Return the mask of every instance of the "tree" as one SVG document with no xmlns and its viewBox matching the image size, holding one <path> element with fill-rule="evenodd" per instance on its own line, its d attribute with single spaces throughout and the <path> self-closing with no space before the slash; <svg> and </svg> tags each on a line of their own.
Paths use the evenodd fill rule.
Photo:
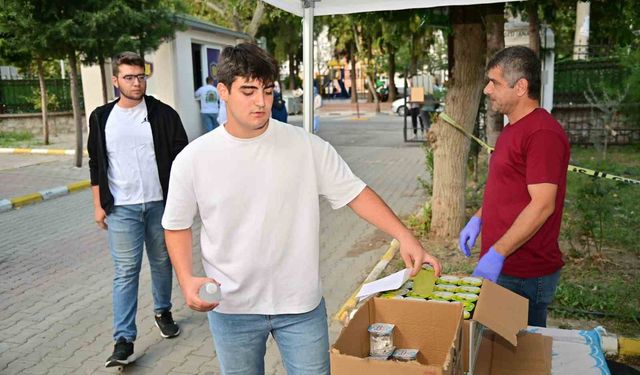
<svg viewBox="0 0 640 375">
<path fill-rule="evenodd" d="M 485 20 L 487 31 L 487 62 L 499 51 L 504 48 L 504 3 L 488 4 Z M 488 145 L 494 146 L 503 127 L 503 116 L 492 109 L 488 98 L 485 98 L 486 117 L 485 126 Z"/>
<path fill-rule="evenodd" d="M 124 29 L 123 35 L 126 35 L 131 38 L 131 45 L 143 58 L 147 52 L 156 50 L 163 42 L 174 38 L 176 30 L 183 28 L 176 16 L 176 14 L 187 10 L 180 0 L 122 0 L 125 4 L 125 13 L 121 15 L 127 22 L 129 27 Z"/>
<path fill-rule="evenodd" d="M 88 0 L 84 9 L 80 9 L 75 19 L 81 26 L 83 33 L 87 36 L 78 47 L 83 63 L 91 65 L 97 63 L 100 69 L 101 77 L 101 86 L 104 104 L 108 101 L 107 92 L 107 78 L 105 70 L 105 61 L 119 52 L 126 50 L 135 50 L 143 57 L 145 53 L 157 49 L 161 43 L 174 37 L 176 29 L 181 27 L 175 16 L 179 12 L 185 10 L 180 2 L 175 0 L 156 0 L 143 2 L 131 0 Z"/>
<path fill-rule="evenodd" d="M 293 78 L 297 76 L 299 63 L 302 59 L 302 25 L 300 17 L 279 9 L 269 6 L 269 10 L 266 14 L 264 22 L 260 27 L 258 34 L 260 36 L 264 36 L 267 42 L 267 49 L 272 52 L 277 61 L 281 62 L 285 61 L 289 61 L 289 89 L 294 91 L 296 80 Z"/>
<path fill-rule="evenodd" d="M 329 29 L 329 34 L 335 41 L 335 49 L 334 53 L 336 58 L 345 57 L 350 66 L 351 103 L 357 103 L 356 67 L 355 44 L 354 36 L 350 26 L 351 18 L 352 15 L 333 15 L 331 16 L 317 17 L 314 22 L 314 26 L 324 27 L 326 25 Z"/>
<path fill-rule="evenodd" d="M 474 127 L 484 79 L 486 37 L 481 18 L 485 11 L 484 5 L 451 7 L 450 12 L 452 25 L 453 51 L 453 66 L 445 107 L 448 115 L 458 122 L 464 129 L 471 133 Z M 431 234 L 434 238 L 447 239 L 457 236 L 465 218 L 465 205 L 466 165 L 470 142 L 463 134 L 440 119 L 434 125 L 429 133 L 429 140 L 433 149 L 434 163 Z"/>
<path fill-rule="evenodd" d="M 247 33 L 254 41 L 265 15 L 266 4 L 260 0 L 220 0 L 216 1 L 208 0 L 190 0 L 191 14 L 206 18 L 215 23 L 232 29 L 239 32 Z"/>
<path fill-rule="evenodd" d="M 5 0 L 4 8 L 0 15 L 0 56 L 9 61 L 23 67 L 28 66 L 35 62 L 40 88 L 43 138 L 44 145 L 49 145 L 48 100 L 45 80 L 44 63 L 47 57 L 47 41 L 41 30 L 49 21 L 44 14 L 34 14 L 35 5 L 15 0 Z"/>
</svg>

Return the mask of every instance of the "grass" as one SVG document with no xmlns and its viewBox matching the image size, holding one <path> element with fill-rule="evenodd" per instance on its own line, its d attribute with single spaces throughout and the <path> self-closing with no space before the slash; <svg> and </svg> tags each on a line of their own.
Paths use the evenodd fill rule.
<svg viewBox="0 0 640 375">
<path fill-rule="evenodd" d="M 22 147 L 26 144 L 35 144 L 33 135 L 27 131 L 0 131 L 0 147 Z"/>
<path fill-rule="evenodd" d="M 561 247 L 565 252 L 565 265 L 553 307 L 552 316 L 577 319 L 596 318 L 609 329 L 625 336 L 640 336 L 640 281 L 640 249 L 637 245 L 640 231 L 640 214 L 637 204 L 640 200 L 640 186 L 569 173 L 568 177 L 564 219 L 561 236 Z M 594 148 L 572 147 L 572 164 L 634 179 L 640 179 L 640 145 L 610 147 L 607 153 L 607 159 L 603 160 L 601 152 Z"/>
</svg>

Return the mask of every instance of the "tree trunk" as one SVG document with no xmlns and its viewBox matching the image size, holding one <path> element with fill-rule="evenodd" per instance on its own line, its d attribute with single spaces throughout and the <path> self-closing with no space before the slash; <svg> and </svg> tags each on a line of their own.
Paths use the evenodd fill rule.
<svg viewBox="0 0 640 375">
<path fill-rule="evenodd" d="M 351 103 L 358 103 L 357 84 L 357 68 L 356 70 L 357 61 L 354 50 L 354 46 L 352 42 L 350 45 L 351 71 L 350 77 L 351 83 Z"/>
<path fill-rule="evenodd" d="M 418 54 L 414 51 L 416 51 L 417 40 L 418 40 L 420 36 L 416 33 L 413 33 L 411 37 L 412 37 L 411 42 L 411 47 L 409 72 L 411 76 L 417 75 L 418 66 Z"/>
<path fill-rule="evenodd" d="M 539 21 L 537 11 L 538 7 L 537 2 L 533 1 L 529 1 L 526 3 L 529 25 L 529 47 L 534 51 L 537 56 L 539 56 L 540 50 Z"/>
<path fill-rule="evenodd" d="M 380 113 L 380 105 L 375 89 L 374 79 L 372 73 L 368 73 L 370 74 L 367 74 L 367 78 L 369 89 L 369 94 L 373 99 L 375 103 L 376 107 L 376 113 Z"/>
<path fill-rule="evenodd" d="M 389 85 L 388 87 L 389 91 L 388 102 L 391 103 L 396 99 L 397 95 L 397 90 L 394 79 L 396 72 L 396 66 L 395 49 L 391 48 L 388 48 L 388 69 Z"/>
<path fill-rule="evenodd" d="M 104 104 L 108 103 L 108 97 L 106 80 L 105 61 L 104 57 L 99 55 L 98 59 L 98 63 L 100 68 L 101 80 L 101 87 L 102 91 L 103 101 Z"/>
<path fill-rule="evenodd" d="M 253 15 L 251 20 L 249 24 L 246 28 L 246 33 L 250 36 L 253 41 L 255 41 L 255 36 L 257 32 L 265 12 L 265 6 L 263 1 L 257 0 Z"/>
<path fill-rule="evenodd" d="M 486 43 L 486 37 L 480 17 L 484 12 L 484 6 L 459 6 L 451 8 L 452 29 L 454 37 L 453 52 L 455 64 L 451 78 L 445 106 L 447 114 L 471 134 L 473 130 L 483 86 Z M 438 239 L 452 239 L 457 237 L 465 218 L 465 194 L 467 162 L 470 140 L 459 131 L 439 119 L 428 134 L 433 151 L 434 159 L 431 236 Z"/>
<path fill-rule="evenodd" d="M 82 115 L 80 109 L 78 85 L 78 73 L 77 60 L 75 51 L 72 51 L 69 55 L 70 77 L 70 83 L 72 104 L 76 135 L 75 162 L 76 167 L 82 167 L 83 149 L 83 137 Z"/>
<path fill-rule="evenodd" d="M 487 62 L 499 51 L 504 48 L 504 3 L 493 4 L 487 5 L 487 14 L 485 19 L 487 27 Z M 503 115 L 495 112 L 491 108 L 489 99 L 485 97 L 485 102 L 486 114 L 485 118 L 487 142 L 490 146 L 495 146 L 496 141 L 503 128 Z"/>
<path fill-rule="evenodd" d="M 295 63 L 296 65 L 295 59 L 295 55 L 291 50 L 288 54 L 289 62 L 289 89 L 293 91 L 296 87 L 295 88 L 296 83 L 295 76 Z"/>
<path fill-rule="evenodd" d="M 46 84 L 44 76 L 44 68 L 42 59 L 38 58 L 36 62 L 37 64 L 41 101 L 41 108 L 43 131 L 43 142 L 45 145 L 49 145 L 49 134 L 48 111 L 48 98 Z"/>
<path fill-rule="evenodd" d="M 367 49 L 368 71 L 366 75 L 369 90 L 368 91 L 367 100 L 368 104 L 372 102 L 376 104 L 376 113 L 380 113 L 379 106 L 379 102 L 376 91 L 376 87 L 375 83 L 376 79 L 376 75 L 377 69 L 375 62 L 372 56 L 372 42 L 368 37 L 366 40 L 367 45 Z"/>
</svg>

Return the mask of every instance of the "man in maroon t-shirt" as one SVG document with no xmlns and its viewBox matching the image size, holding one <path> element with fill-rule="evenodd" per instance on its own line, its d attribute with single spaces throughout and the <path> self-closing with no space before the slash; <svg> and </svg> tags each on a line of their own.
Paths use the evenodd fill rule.
<svg viewBox="0 0 640 375">
<path fill-rule="evenodd" d="M 466 256 L 470 256 L 470 249 L 474 246 L 477 236 L 482 233 L 480 260 L 473 274 L 493 281 L 529 299 L 529 325 L 546 326 L 547 308 L 553 299 L 560 275 L 560 270 L 564 264 L 558 243 L 566 186 L 566 177 L 570 152 L 568 140 L 560 124 L 545 110 L 539 107 L 540 79 L 540 63 L 533 51 L 525 47 L 509 47 L 497 53 L 487 66 L 488 82 L 483 92 L 490 98 L 493 110 L 507 115 L 509 121 L 499 137 L 490 159 L 489 170 L 482 207 L 475 213 L 460 234 L 460 249 Z"/>
</svg>

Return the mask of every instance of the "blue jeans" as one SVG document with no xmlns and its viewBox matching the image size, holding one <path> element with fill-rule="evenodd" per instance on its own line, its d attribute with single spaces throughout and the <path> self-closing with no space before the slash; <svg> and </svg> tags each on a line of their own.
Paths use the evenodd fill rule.
<svg viewBox="0 0 640 375">
<path fill-rule="evenodd" d="M 529 300 L 528 325 L 542 327 L 546 327 L 547 315 L 547 309 L 553 300 L 560 276 L 560 269 L 552 274 L 540 277 L 528 278 L 520 278 L 501 274 L 497 281 L 498 284 L 528 299 Z"/>
<path fill-rule="evenodd" d="M 113 293 L 113 307 L 114 341 L 121 337 L 129 341 L 135 341 L 137 334 L 135 321 L 137 309 L 139 278 L 142 261 L 143 245 L 146 245 L 148 259 L 151 271 L 152 291 L 155 313 L 171 310 L 172 276 L 172 267 L 164 239 L 164 232 L 161 222 L 164 210 L 164 201 L 146 203 L 129 205 L 114 206 L 113 211 L 107 216 L 109 246 L 114 266 Z"/>
<path fill-rule="evenodd" d="M 201 113 L 202 123 L 203 129 L 205 133 L 210 131 L 214 129 L 218 126 L 218 120 L 217 122 L 218 114 L 216 113 Z"/>
<path fill-rule="evenodd" d="M 266 342 L 269 334 L 273 335 L 280 351 L 284 366 L 288 375 L 318 375 L 329 374 L 329 354 L 328 329 L 325 302 L 323 298 L 319 305 L 310 312 L 298 314 L 265 315 L 251 314 L 224 314 L 213 311 L 208 313 L 210 329 L 214 338 L 216 352 L 224 375 L 261 375 L 265 373 L 264 362 L 264 357 L 266 350 Z"/>
</svg>

